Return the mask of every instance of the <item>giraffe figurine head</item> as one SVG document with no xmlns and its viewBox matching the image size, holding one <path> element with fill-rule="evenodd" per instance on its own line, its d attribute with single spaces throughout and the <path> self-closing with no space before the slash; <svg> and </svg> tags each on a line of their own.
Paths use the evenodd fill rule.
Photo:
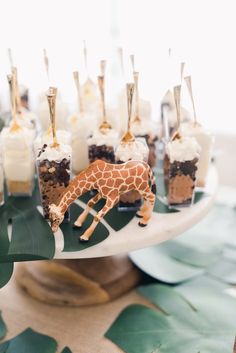
<svg viewBox="0 0 236 353">
<path fill-rule="evenodd" d="M 132 190 L 137 190 L 143 198 L 144 202 L 137 215 L 140 219 L 139 225 L 143 227 L 147 225 L 151 217 L 155 201 L 156 186 L 155 182 L 155 178 L 151 169 L 147 163 L 140 161 L 130 161 L 120 164 L 111 164 L 101 160 L 97 160 L 73 179 L 65 190 L 60 199 L 58 205 L 54 204 L 50 205 L 49 217 L 53 232 L 56 232 L 63 219 L 64 214 L 72 202 L 84 193 L 94 189 L 98 191 L 96 195 L 90 199 L 85 208 L 73 225 L 77 228 L 81 228 L 91 209 L 102 197 L 106 200 L 104 207 L 96 214 L 92 223 L 80 238 L 80 241 L 88 241 L 99 222 L 119 201 L 121 195 Z"/>
<path fill-rule="evenodd" d="M 64 214 L 62 212 L 60 207 L 55 205 L 56 204 L 51 204 L 49 207 L 49 219 L 51 226 L 53 232 L 56 232 L 58 230 L 59 226 L 62 222 L 64 218 Z"/>
</svg>

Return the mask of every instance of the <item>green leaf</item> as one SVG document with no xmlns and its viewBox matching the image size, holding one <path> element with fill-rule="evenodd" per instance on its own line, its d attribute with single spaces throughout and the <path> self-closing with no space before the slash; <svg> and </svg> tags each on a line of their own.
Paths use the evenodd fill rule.
<svg viewBox="0 0 236 353">
<path fill-rule="evenodd" d="M 187 264 L 178 261 L 171 257 L 166 248 L 164 244 L 151 247 L 132 252 L 129 255 L 132 261 L 144 272 L 150 276 L 156 279 L 166 283 L 173 284 L 181 282 L 189 279 L 195 276 L 203 274 L 203 270 Z"/>
<path fill-rule="evenodd" d="M 61 353 L 72 353 L 72 351 L 68 348 L 70 347 L 65 347 L 62 351 Z"/>
<path fill-rule="evenodd" d="M 29 328 L 14 338 L 0 345 L 0 353 L 55 353 L 57 348 L 57 343 L 54 339 L 50 337 L 36 332 Z"/>
<path fill-rule="evenodd" d="M 55 239 L 51 228 L 37 209 L 33 209 L 18 215 L 13 218 L 12 231 L 12 237 L 9 248 L 8 253 L 8 258 L 14 261 L 24 261 L 44 259 L 52 259 L 54 255 L 55 251 Z"/>
<path fill-rule="evenodd" d="M 105 336 L 111 340 L 127 353 L 206 353 L 232 353 L 235 333 L 236 319 L 235 320 L 236 304 L 236 300 L 231 298 L 222 291 L 223 286 L 220 284 L 216 284 L 211 280 L 204 282 L 204 286 L 198 285 L 202 282 L 195 279 L 188 282 L 186 288 L 185 283 L 174 288 L 168 286 L 157 284 L 140 287 L 139 292 L 146 298 L 157 306 L 157 309 L 151 309 L 142 305 L 132 305 L 124 309 L 106 333 Z"/>
<path fill-rule="evenodd" d="M 160 337 L 158 335 L 158 330 L 163 330 L 167 325 L 167 318 L 163 315 L 157 312 L 142 305 L 135 304 L 137 305 L 131 305 L 124 309 L 110 328 L 106 333 L 105 336 L 121 348 L 124 352 L 129 353 L 151 353 L 158 349 L 161 345 Z"/>
<path fill-rule="evenodd" d="M 46 221 L 37 210 L 36 207 L 39 203 L 39 193 L 37 185 L 34 191 L 32 197 L 6 197 L 6 201 L 3 207 L 0 208 L 0 221 L 1 225 L 0 234 L 0 262 L 26 261 L 40 259 L 49 259 L 53 258 L 55 251 L 55 240 L 51 229 Z M 12 221 L 12 231 L 11 242 L 9 242 L 8 233 L 8 224 Z"/>
<path fill-rule="evenodd" d="M 15 264 L 10 262 L 8 263 L 0 263 L 0 288 L 4 287 L 7 284 L 11 277 L 13 273 L 14 265 Z"/>
<path fill-rule="evenodd" d="M 0 310 L 0 340 L 4 338 L 7 332 L 7 328 L 5 322 L 3 320 L 2 315 Z"/>
<path fill-rule="evenodd" d="M 83 243 L 79 242 L 79 238 L 83 233 L 88 226 L 92 223 L 93 217 L 89 214 L 81 229 L 73 229 L 73 225 L 75 221 L 83 210 L 82 208 L 75 204 L 72 204 L 70 208 L 70 222 L 62 224 L 60 228 L 62 230 L 64 237 L 64 251 L 79 251 L 95 245 L 99 243 L 107 238 L 109 234 L 109 232 L 105 226 L 101 223 L 99 223 L 94 232 L 89 242 Z"/>
</svg>

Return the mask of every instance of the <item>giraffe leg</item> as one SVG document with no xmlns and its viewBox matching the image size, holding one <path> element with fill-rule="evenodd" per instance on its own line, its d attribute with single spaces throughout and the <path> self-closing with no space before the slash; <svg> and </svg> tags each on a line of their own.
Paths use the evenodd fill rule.
<svg viewBox="0 0 236 353">
<path fill-rule="evenodd" d="M 144 213 L 143 211 L 143 216 L 142 220 L 140 220 L 139 224 L 141 227 L 145 227 L 148 223 L 152 215 L 153 210 L 155 202 L 155 196 L 151 191 L 147 192 L 143 195 L 144 197 L 145 202 L 147 206 L 145 209 Z"/>
<path fill-rule="evenodd" d="M 107 199 L 106 203 L 102 209 L 98 212 L 89 228 L 84 232 L 82 236 L 80 236 L 80 241 L 85 242 L 87 242 L 93 233 L 96 227 L 100 221 L 106 214 L 110 209 L 114 207 L 115 204 L 119 201 L 119 197 L 115 197 L 117 198 L 107 198 Z"/>
<path fill-rule="evenodd" d="M 138 210 L 140 211 L 137 211 L 136 215 L 138 218 L 142 218 L 148 207 L 149 207 L 147 202 L 145 199 L 144 202 L 140 209 Z"/>
<path fill-rule="evenodd" d="M 89 213 L 93 206 L 101 199 L 101 195 L 99 193 L 97 194 L 89 200 L 87 204 L 85 209 L 84 210 L 77 219 L 74 223 L 74 227 L 77 228 L 81 228 Z"/>
</svg>

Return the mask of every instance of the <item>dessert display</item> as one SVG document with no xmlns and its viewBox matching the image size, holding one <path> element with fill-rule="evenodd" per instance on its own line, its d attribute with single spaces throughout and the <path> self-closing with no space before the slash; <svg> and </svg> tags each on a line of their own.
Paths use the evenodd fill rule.
<svg viewBox="0 0 236 353">
<path fill-rule="evenodd" d="M 142 228 L 147 225 L 151 217 L 155 202 L 155 195 L 156 187 L 155 178 L 151 169 L 146 162 L 138 161 L 131 161 L 118 165 L 111 164 L 100 160 L 97 160 L 72 180 L 60 198 L 58 204 L 50 204 L 49 218 L 53 232 L 56 232 L 64 217 L 65 212 L 73 201 L 86 192 L 96 189 L 98 193 L 90 199 L 85 210 L 80 215 L 74 223 L 75 227 L 81 228 L 93 206 L 102 198 L 106 199 L 105 205 L 96 215 L 92 223 L 80 237 L 80 241 L 87 242 L 90 238 L 101 219 L 116 205 L 123 194 L 132 191 L 136 191 L 145 198 L 144 204 L 138 213 L 140 220 L 139 224 Z M 116 177 L 119 173 L 119 178 Z"/>
<path fill-rule="evenodd" d="M 4 204 L 4 176 L 3 167 L 1 159 L 1 156 L 0 159 L 0 206 Z"/>
<path fill-rule="evenodd" d="M 132 102 L 134 90 L 134 84 L 127 84 L 128 111 L 128 127 L 127 131 L 121 140 L 117 148 L 115 153 L 116 159 L 116 164 L 121 164 L 131 160 L 146 161 L 147 163 L 149 152 L 148 147 L 144 138 L 136 138 L 131 131 L 131 122 L 132 106 Z M 136 190 L 131 190 L 121 195 L 119 204 L 118 205 L 118 211 L 138 210 L 141 205 L 141 197 L 140 193 Z"/>
<path fill-rule="evenodd" d="M 156 165 L 157 161 L 156 141 L 157 143 L 158 137 L 157 130 L 153 122 L 154 121 L 141 119 L 140 110 L 139 90 L 138 87 L 138 76 L 139 76 L 138 72 L 134 72 L 135 92 L 135 117 L 133 121 L 132 122 L 131 129 L 135 137 L 140 137 L 145 138 L 147 144 L 149 149 L 148 163 L 153 169 Z"/>
<path fill-rule="evenodd" d="M 194 116 L 194 121 L 192 121 L 182 124 L 181 129 L 183 136 L 191 136 L 195 138 L 200 146 L 201 146 L 201 150 L 198 164 L 198 168 L 196 176 L 197 179 L 196 184 L 199 187 L 203 187 L 205 186 L 210 164 L 212 154 L 213 142 L 213 137 L 197 120 L 196 112 L 195 107 L 192 90 L 191 77 L 187 76 L 185 79 L 189 92 L 192 103 Z"/>
<path fill-rule="evenodd" d="M 7 187 L 9 195 L 20 196 L 25 195 L 29 197 L 32 193 L 34 185 L 34 176 L 35 166 L 33 154 L 33 147 L 34 131 L 25 127 L 20 126 L 17 119 L 16 104 L 16 79 L 14 75 L 9 75 L 8 80 L 10 84 L 11 103 L 12 111 L 12 120 L 9 127 L 2 128 L 1 139 L 3 158 L 3 164 Z"/>
<path fill-rule="evenodd" d="M 71 170 L 71 157 L 72 153 L 70 145 L 59 143 L 57 139 L 55 124 L 55 109 L 57 88 L 51 87 L 47 95 L 49 106 L 53 138 L 51 143 L 43 145 L 37 156 L 37 167 L 39 186 L 44 215 L 47 220 L 49 216 L 49 206 L 52 202 L 56 204 L 65 189 L 69 185 Z M 65 212 L 65 221 L 69 220 L 69 212 Z"/>
<path fill-rule="evenodd" d="M 176 86 L 174 89 L 176 102 L 176 106 L 178 121 L 177 131 L 167 145 L 166 150 L 169 162 L 168 171 L 169 180 L 168 181 L 168 198 L 169 206 L 187 206 L 192 205 L 194 198 L 196 182 L 196 175 L 198 162 L 201 148 L 194 137 L 184 136 L 179 132 L 180 122 L 180 94 L 181 86 Z"/>
<path fill-rule="evenodd" d="M 77 91 L 78 109 L 78 113 L 69 117 L 68 122 L 68 128 L 71 133 L 72 139 L 72 152 L 73 156 L 72 163 L 72 169 L 75 175 L 84 169 L 89 165 L 88 150 L 87 139 L 91 132 L 94 125 L 94 117 L 89 114 L 84 112 L 83 102 L 81 93 L 80 89 L 79 74 L 76 70 L 73 74 L 76 87 Z"/>
<path fill-rule="evenodd" d="M 102 122 L 98 128 L 93 131 L 91 136 L 87 139 L 89 154 L 89 159 L 90 163 L 98 159 L 106 161 L 110 163 L 115 163 L 115 148 L 118 142 L 118 133 L 112 127 L 108 122 L 107 119 L 105 103 L 104 80 L 104 76 L 98 76 L 98 83 L 100 92 L 101 100 L 102 118 Z"/>
</svg>

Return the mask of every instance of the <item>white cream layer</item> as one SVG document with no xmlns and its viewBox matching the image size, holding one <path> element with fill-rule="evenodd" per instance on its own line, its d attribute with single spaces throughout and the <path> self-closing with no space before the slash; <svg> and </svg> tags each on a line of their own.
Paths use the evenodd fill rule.
<svg viewBox="0 0 236 353">
<path fill-rule="evenodd" d="M 180 139 L 176 139 L 168 143 L 167 146 L 166 150 L 169 157 L 171 164 L 175 161 L 181 162 L 194 160 L 192 159 L 197 158 L 199 158 L 200 154 L 201 148 L 197 141 L 194 137 L 184 136 L 183 135 Z"/>
<path fill-rule="evenodd" d="M 115 154 L 117 162 L 118 161 L 127 162 L 125 161 L 132 160 L 136 160 L 147 161 L 149 152 L 149 150 L 145 141 L 145 139 L 140 138 L 138 139 L 137 139 L 133 142 L 121 142 L 117 148 Z"/>
<path fill-rule="evenodd" d="M 35 166 L 32 147 L 34 135 L 34 131 L 26 128 L 24 128 L 12 132 L 9 127 L 2 129 L 1 137 L 1 141 L 3 158 L 3 163 L 5 175 L 7 179 L 17 181 L 28 181 L 32 179 L 34 175 Z"/>
<path fill-rule="evenodd" d="M 42 148 L 44 144 L 48 144 L 46 145 L 52 144 L 53 140 L 52 132 L 46 131 L 38 135 L 34 142 L 34 150 L 37 156 L 38 152 L 38 150 Z M 69 131 L 63 130 L 58 130 L 56 131 L 58 142 L 62 144 L 71 144 L 71 134 Z"/>
<path fill-rule="evenodd" d="M 91 145 L 95 145 L 100 146 L 105 145 L 115 147 L 118 143 L 118 133 L 113 129 L 108 129 L 103 133 L 98 129 L 93 132 L 92 136 L 88 138 L 87 142 L 89 146 Z"/>
<path fill-rule="evenodd" d="M 72 154 L 72 150 L 70 145 L 63 144 L 59 144 L 59 146 L 54 148 L 55 147 L 51 147 L 51 145 L 47 145 L 47 146 L 44 150 L 39 156 L 38 154 L 37 160 L 41 161 L 43 160 L 56 161 L 60 161 L 64 159 L 64 158 L 69 159 L 71 159 Z"/>
<path fill-rule="evenodd" d="M 201 150 L 199 160 L 197 174 L 197 180 L 200 182 L 201 186 L 205 184 L 210 164 L 210 163 L 214 141 L 214 137 L 199 124 L 195 124 L 194 122 L 190 122 L 188 123 L 182 124 L 181 129 L 183 135 L 186 136 L 191 136 L 195 138 L 200 146 L 201 146 Z"/>
</svg>

